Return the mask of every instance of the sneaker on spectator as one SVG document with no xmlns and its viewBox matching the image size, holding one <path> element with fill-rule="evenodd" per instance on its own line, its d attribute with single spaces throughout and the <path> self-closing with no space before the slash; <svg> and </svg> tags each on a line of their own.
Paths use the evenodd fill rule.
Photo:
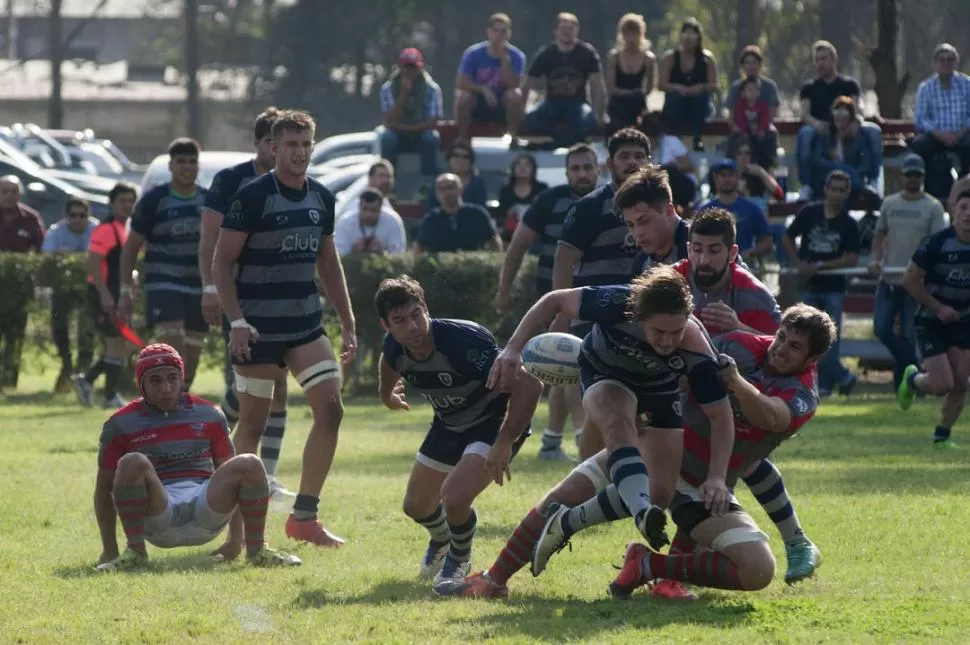
<svg viewBox="0 0 970 645">
<path fill-rule="evenodd" d="M 127 405 L 127 401 L 117 394 L 116 393 L 113 397 L 104 399 L 101 406 L 104 409 L 120 409 Z"/>
</svg>

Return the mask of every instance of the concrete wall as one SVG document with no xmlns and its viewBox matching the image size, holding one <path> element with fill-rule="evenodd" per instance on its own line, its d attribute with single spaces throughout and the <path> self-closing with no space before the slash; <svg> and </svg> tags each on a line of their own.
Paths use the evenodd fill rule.
<svg viewBox="0 0 970 645">
<path fill-rule="evenodd" d="M 185 134 L 186 115 L 182 102 L 128 101 L 65 101 L 65 128 L 78 129 L 92 128 L 99 137 L 112 139 L 134 161 L 143 163 L 164 152 L 171 140 Z M 250 151 L 252 144 L 250 128 L 257 111 L 239 102 L 212 101 L 203 103 L 203 133 L 200 138 L 204 149 Z M 0 100 L 0 124 L 8 125 L 17 122 L 32 122 L 42 126 L 47 125 L 47 100 Z"/>
</svg>

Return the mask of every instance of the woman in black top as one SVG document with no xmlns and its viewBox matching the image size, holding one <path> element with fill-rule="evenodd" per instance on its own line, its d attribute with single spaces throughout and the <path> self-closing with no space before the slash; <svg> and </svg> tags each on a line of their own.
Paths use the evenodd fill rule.
<svg viewBox="0 0 970 645">
<path fill-rule="evenodd" d="M 646 109 L 646 97 L 653 89 L 656 66 L 656 57 L 650 50 L 650 42 L 645 38 L 646 24 L 642 16 L 630 13 L 623 16 L 618 23 L 616 48 L 609 52 L 606 67 L 608 102 L 607 109 L 610 120 L 607 135 L 611 135 L 624 127 L 636 126 L 638 116 Z"/>
<path fill-rule="evenodd" d="M 711 94 L 718 91 L 717 71 L 716 62 L 712 53 L 703 47 L 703 34 L 701 24 L 694 18 L 689 18 L 682 23 L 679 46 L 665 53 L 660 66 L 660 88 L 666 92 L 663 113 L 672 132 L 679 134 L 689 128 L 693 136 L 695 150 L 703 150 L 702 134 L 705 122 L 713 111 Z"/>
<path fill-rule="evenodd" d="M 499 205 L 496 216 L 498 228 L 504 241 L 508 242 L 519 224 L 523 215 L 539 194 L 548 189 L 548 185 L 537 181 L 537 165 L 535 159 L 526 153 L 517 157 L 511 164 L 507 183 L 500 188 L 499 199 Z"/>
</svg>

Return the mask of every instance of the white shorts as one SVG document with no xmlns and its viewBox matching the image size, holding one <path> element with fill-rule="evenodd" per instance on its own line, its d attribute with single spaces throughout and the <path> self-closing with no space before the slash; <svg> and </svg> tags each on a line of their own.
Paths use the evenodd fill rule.
<svg viewBox="0 0 970 645">
<path fill-rule="evenodd" d="M 216 512 L 208 505 L 207 498 L 208 480 L 202 483 L 194 482 L 177 482 L 164 486 L 168 499 L 168 505 L 161 514 L 144 518 L 145 540 L 158 548 L 169 548 L 185 546 L 196 546 L 210 542 L 220 534 L 231 518 L 231 513 L 225 514 Z"/>
<path fill-rule="evenodd" d="M 693 502 L 702 502 L 704 501 L 699 489 L 686 482 L 683 478 L 679 478 L 676 489 L 676 493 L 684 496 Z M 729 501 L 730 504 L 740 505 L 732 490 L 732 494 Z"/>
</svg>

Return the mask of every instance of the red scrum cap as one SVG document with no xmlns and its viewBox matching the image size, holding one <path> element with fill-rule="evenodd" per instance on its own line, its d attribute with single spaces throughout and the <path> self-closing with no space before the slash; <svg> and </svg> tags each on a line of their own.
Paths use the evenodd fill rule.
<svg viewBox="0 0 970 645">
<path fill-rule="evenodd" d="M 147 372 L 154 368 L 166 366 L 177 368 L 184 379 L 184 361 L 177 351 L 170 345 L 162 343 L 156 343 L 147 346 L 139 352 L 135 365 L 135 377 L 140 390 L 143 378 Z"/>
</svg>

